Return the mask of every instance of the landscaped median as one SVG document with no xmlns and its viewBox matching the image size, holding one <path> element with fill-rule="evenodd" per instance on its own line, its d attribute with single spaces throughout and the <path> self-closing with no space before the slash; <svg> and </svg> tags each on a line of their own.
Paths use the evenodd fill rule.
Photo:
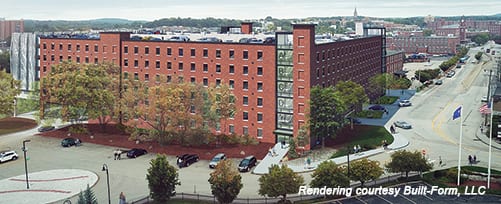
<svg viewBox="0 0 501 204">
<path fill-rule="evenodd" d="M 347 138 L 341 136 L 341 137 L 336 138 L 332 141 L 336 146 L 337 151 L 330 158 L 334 158 L 342 156 L 346 156 L 348 152 L 353 153 L 355 145 L 361 147 L 361 151 L 365 151 L 375 149 L 382 146 L 384 140 L 389 144 L 393 143 L 394 138 L 383 126 L 378 126 L 356 125 L 352 131 L 351 137 Z M 350 131 L 349 129 L 344 131 Z"/>
</svg>

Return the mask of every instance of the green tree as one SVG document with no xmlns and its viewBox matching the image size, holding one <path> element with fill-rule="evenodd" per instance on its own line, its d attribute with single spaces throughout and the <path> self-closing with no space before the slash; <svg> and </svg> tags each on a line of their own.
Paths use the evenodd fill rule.
<svg viewBox="0 0 501 204">
<path fill-rule="evenodd" d="M 78 121 L 82 116 L 87 116 L 91 119 L 97 119 L 103 128 L 113 118 L 115 111 L 120 89 L 118 82 L 119 80 L 119 67 L 111 64 L 79 64 L 72 62 L 64 62 L 52 67 L 50 73 L 41 82 L 41 86 L 43 94 L 42 103 L 56 102 L 61 105 L 61 116 L 64 121 Z"/>
<path fill-rule="evenodd" d="M 383 173 L 383 169 L 379 166 L 379 162 L 377 161 L 372 161 L 365 158 L 351 162 L 350 165 L 350 176 L 349 174 L 350 179 L 356 181 L 360 181 L 361 185 L 364 186 L 364 182 L 372 180 L 379 178 Z"/>
<path fill-rule="evenodd" d="M 341 99 L 348 108 L 353 107 L 355 111 L 356 110 L 361 109 L 363 103 L 367 103 L 369 100 L 366 93 L 364 89 L 361 85 L 356 83 L 352 81 L 340 81 L 335 85 L 334 90 L 335 88 L 335 93 L 340 96 Z"/>
<path fill-rule="evenodd" d="M 276 165 L 272 165 L 269 169 L 269 173 L 261 176 L 259 179 L 259 183 L 260 187 L 258 193 L 263 196 L 274 197 L 282 196 L 281 201 L 286 202 L 287 200 L 286 195 L 289 194 L 296 193 L 299 191 L 299 187 L 304 184 L 304 178 L 285 165 L 280 166 Z"/>
<path fill-rule="evenodd" d="M 14 103 L 15 97 L 21 93 L 20 88 L 19 90 L 20 82 L 20 81 L 13 79 L 12 75 L 8 74 L 5 70 L 1 70 L 0 73 L 0 114 L 12 115 L 14 110 Z"/>
<path fill-rule="evenodd" d="M 478 61 L 480 61 L 482 57 L 483 53 L 484 52 L 479 52 L 475 55 L 475 59 Z"/>
<path fill-rule="evenodd" d="M 404 172 L 407 179 L 409 172 L 414 171 L 422 172 L 431 170 L 432 166 L 420 152 L 416 151 L 412 152 L 404 150 L 394 152 L 391 156 L 391 161 L 384 166 L 391 172 L 396 173 Z"/>
<path fill-rule="evenodd" d="M 426 30 L 423 30 L 423 35 L 426 36 L 431 36 L 432 33 L 433 35 L 433 30 L 428 29 L 424 29 Z"/>
<path fill-rule="evenodd" d="M 350 179 L 346 174 L 346 169 L 336 164 L 332 161 L 328 160 L 321 163 L 315 170 L 312 175 L 312 181 L 310 182 L 310 186 L 315 187 L 321 187 L 325 186 L 330 187 L 337 187 L 335 186 L 344 187 L 349 187 L 350 183 Z"/>
<path fill-rule="evenodd" d="M 82 191 L 80 192 L 78 201 L 76 202 L 79 204 L 96 204 L 98 203 L 96 198 L 93 192 L 90 188 L 88 184 L 86 189 L 82 194 Z"/>
<path fill-rule="evenodd" d="M 9 71 L 10 69 L 10 53 L 8 52 L 0 52 L 0 71 Z"/>
<path fill-rule="evenodd" d="M 235 115 L 237 110 L 236 107 L 236 98 L 228 84 L 221 82 L 221 86 L 220 84 L 209 89 L 210 98 L 210 102 L 212 105 L 210 108 L 211 113 L 214 113 L 216 123 L 222 123 L 223 128 L 222 132 L 226 135 L 226 122 L 229 118 L 233 118 Z"/>
<path fill-rule="evenodd" d="M 212 194 L 216 197 L 219 203 L 230 203 L 236 198 L 240 191 L 243 186 L 241 181 L 241 177 L 238 171 L 236 171 L 236 167 L 233 166 L 231 160 L 222 160 L 216 167 L 214 172 L 210 173 L 209 183 L 211 184 L 211 190 Z"/>
<path fill-rule="evenodd" d="M 369 81 L 371 89 L 372 92 L 377 93 L 381 93 L 381 91 L 383 91 L 387 93 L 388 89 L 391 87 L 394 82 L 394 78 L 391 74 L 387 73 L 382 73 L 384 74 L 378 74 L 370 78 Z"/>
<path fill-rule="evenodd" d="M 344 114 L 347 109 L 345 104 L 340 95 L 335 91 L 333 87 L 322 88 L 318 86 L 314 86 L 311 90 L 310 110 L 309 119 L 311 135 L 315 136 L 318 141 L 332 132 L 331 137 L 335 137 L 335 133 L 341 126 L 341 124 L 344 119 Z"/>
<path fill-rule="evenodd" d="M 490 40 L 490 36 L 489 33 L 481 33 L 477 35 L 476 35 L 471 38 L 473 42 L 474 42 L 479 45 L 483 45 L 489 41 Z"/>
<path fill-rule="evenodd" d="M 150 163 L 151 167 L 147 171 L 146 178 L 148 182 L 148 186 L 150 190 L 150 195 L 153 200 L 158 203 L 163 203 L 167 202 L 170 198 L 175 190 L 175 185 L 179 185 L 181 184 L 178 179 L 178 173 L 175 167 L 171 166 L 168 162 L 165 155 L 160 155 L 156 158 L 151 160 Z"/>
</svg>

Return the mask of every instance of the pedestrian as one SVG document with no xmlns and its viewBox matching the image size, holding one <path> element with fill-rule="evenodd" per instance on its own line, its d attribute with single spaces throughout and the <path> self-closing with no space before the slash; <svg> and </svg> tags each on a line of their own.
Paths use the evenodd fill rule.
<svg viewBox="0 0 501 204">
<path fill-rule="evenodd" d="M 477 159 L 476 161 L 476 155 L 474 155 L 473 158 L 473 162 L 476 164 Z"/>
<path fill-rule="evenodd" d="M 281 143 L 281 148 L 284 149 L 286 145 L 286 144 L 285 140 L 282 140 Z"/>
<path fill-rule="evenodd" d="M 277 156 L 276 152 L 275 151 L 274 146 L 272 150 L 273 156 Z"/>
<path fill-rule="evenodd" d="M 115 149 L 113 152 L 114 156 L 114 160 L 116 160 L 118 155 L 117 156 L 117 151 Z"/>
<path fill-rule="evenodd" d="M 353 148 L 355 154 L 356 152 L 357 154 L 357 146 L 355 144 Z"/>
<path fill-rule="evenodd" d="M 441 168 L 442 164 L 442 160 L 440 155 L 439 157 L 439 165 Z"/>
<path fill-rule="evenodd" d="M 311 160 L 309 156 L 307 159 L 307 166 L 309 169 L 311 162 Z"/>
<path fill-rule="evenodd" d="M 304 168 L 307 169 L 308 159 L 309 158 L 305 158 L 304 161 Z"/>
<path fill-rule="evenodd" d="M 119 196 L 119 204 L 126 204 L 126 198 L 123 192 L 121 192 Z"/>
<path fill-rule="evenodd" d="M 481 133 L 483 133 L 483 126 L 481 124 L 480 127 Z"/>
<path fill-rule="evenodd" d="M 360 145 L 357 145 L 357 151 L 359 152 L 363 149 L 361 149 Z"/>
<path fill-rule="evenodd" d="M 272 148 L 270 146 L 268 153 L 269 155 L 273 157 L 272 150 Z"/>
<path fill-rule="evenodd" d="M 471 166 L 473 159 L 471 155 L 470 155 L 468 157 L 469 163 Z"/>
</svg>

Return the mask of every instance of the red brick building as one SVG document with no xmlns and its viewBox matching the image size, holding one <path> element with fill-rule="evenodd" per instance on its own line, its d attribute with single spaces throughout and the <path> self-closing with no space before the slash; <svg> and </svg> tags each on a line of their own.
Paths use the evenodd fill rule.
<svg viewBox="0 0 501 204">
<path fill-rule="evenodd" d="M 17 33 L 24 32 L 24 21 L 22 20 L 0 20 L 0 41 L 2 41 L 8 39 L 10 36 L 11 38 L 12 33 L 19 32 Z"/>
<path fill-rule="evenodd" d="M 367 87 L 370 77 L 382 72 L 383 41 L 381 36 L 377 36 L 320 44 L 315 44 L 315 26 L 311 24 L 294 24 L 292 32 L 276 34 L 276 44 L 235 43 L 231 42 L 217 43 L 192 41 L 186 42 L 158 41 L 145 41 L 131 40 L 130 33 L 105 32 L 100 34 L 100 39 L 67 39 L 44 37 L 40 38 L 40 54 L 41 78 L 46 76 L 51 66 L 65 60 L 71 60 L 77 63 L 96 63 L 107 61 L 119 64 L 125 76 L 142 80 L 150 80 L 159 75 L 166 75 L 172 77 L 183 77 L 184 81 L 196 82 L 207 86 L 211 84 L 225 83 L 229 84 L 237 98 L 237 106 L 238 112 L 235 117 L 222 124 L 227 124 L 226 131 L 242 135 L 248 134 L 264 142 L 276 142 L 296 136 L 300 126 L 305 123 L 310 90 L 314 85 L 331 86 L 341 80 L 351 80 Z"/>
</svg>

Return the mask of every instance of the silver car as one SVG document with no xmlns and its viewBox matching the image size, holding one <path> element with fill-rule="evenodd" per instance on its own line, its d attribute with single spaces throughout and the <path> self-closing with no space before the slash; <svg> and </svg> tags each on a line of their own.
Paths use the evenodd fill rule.
<svg viewBox="0 0 501 204">
<path fill-rule="evenodd" d="M 402 100 L 399 102 L 399 106 L 402 107 L 410 106 L 413 104 L 408 100 Z"/>
<path fill-rule="evenodd" d="M 412 127 L 410 124 L 404 121 L 397 121 L 393 123 L 395 124 L 394 125 L 397 127 L 404 129 L 411 129 Z"/>
<path fill-rule="evenodd" d="M 212 160 L 211 160 L 209 164 L 209 168 L 215 168 L 217 165 L 221 160 L 225 160 L 226 159 L 226 155 L 223 153 L 218 153 L 218 154 L 214 156 Z"/>
</svg>

